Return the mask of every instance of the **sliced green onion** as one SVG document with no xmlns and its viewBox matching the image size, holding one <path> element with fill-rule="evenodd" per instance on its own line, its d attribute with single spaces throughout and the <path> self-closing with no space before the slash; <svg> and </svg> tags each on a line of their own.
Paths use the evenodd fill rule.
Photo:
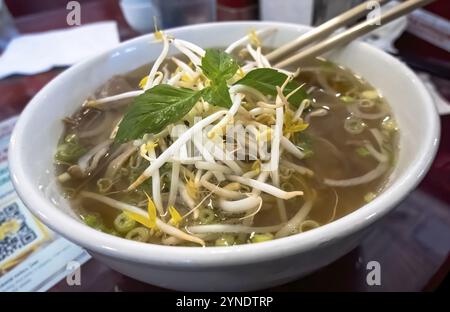
<svg viewBox="0 0 450 312">
<path fill-rule="evenodd" d="M 97 216 L 94 214 L 90 214 L 82 216 L 82 218 L 86 225 L 99 231 L 112 235 L 117 236 L 122 236 L 115 229 L 111 229 L 105 226 L 101 220 L 101 217 Z"/>
<path fill-rule="evenodd" d="M 366 149 L 368 148 L 362 147 L 357 147 L 359 148 L 355 148 L 357 149 L 355 150 L 358 155 L 362 157 L 366 157 L 370 155 L 370 152 Z"/>
<path fill-rule="evenodd" d="M 367 126 L 367 124 L 362 121 L 362 119 L 352 116 L 349 117 L 348 116 L 344 122 L 344 127 L 346 131 L 352 134 L 358 134 L 362 133 Z"/>
<path fill-rule="evenodd" d="M 203 224 L 207 224 L 212 222 L 215 220 L 216 216 L 213 210 L 207 208 L 203 208 L 199 210 L 199 221 Z"/>
<path fill-rule="evenodd" d="M 122 235 L 114 229 L 109 229 L 109 228 L 104 231 L 104 232 L 111 235 L 119 237 L 122 237 Z"/>
<path fill-rule="evenodd" d="M 77 160 L 83 155 L 86 153 L 86 149 L 77 143 L 61 143 L 57 148 L 56 154 L 55 155 L 55 159 L 58 161 L 66 162 L 71 163 Z"/>
<path fill-rule="evenodd" d="M 249 234 L 245 233 L 239 233 L 236 238 L 235 240 L 235 244 L 245 244 L 247 243 Z"/>
<path fill-rule="evenodd" d="M 231 246 L 235 244 L 235 237 L 232 235 L 226 234 L 224 235 L 215 241 L 215 245 L 218 246 Z"/>
<path fill-rule="evenodd" d="M 361 93 L 361 97 L 365 99 L 371 100 L 375 100 L 379 98 L 379 93 L 375 90 L 366 90 Z"/>
<path fill-rule="evenodd" d="M 58 182 L 63 183 L 67 182 L 68 181 L 72 178 L 70 174 L 67 172 L 65 172 L 57 176 Z"/>
<path fill-rule="evenodd" d="M 136 225 L 136 221 L 128 217 L 125 213 L 121 213 L 115 218 L 114 223 L 114 227 L 119 233 L 124 234 L 132 230 Z"/>
<path fill-rule="evenodd" d="M 78 136 L 75 134 L 69 134 L 65 137 L 64 142 L 67 143 L 71 143 L 78 144 L 79 140 L 78 141 Z"/>
<path fill-rule="evenodd" d="M 350 103 L 355 101 L 355 98 L 352 97 L 347 95 L 342 95 L 344 96 L 340 96 L 339 99 L 344 102 L 346 103 Z"/>
<path fill-rule="evenodd" d="M 111 188 L 113 184 L 111 179 L 107 178 L 101 178 L 97 180 L 97 186 L 100 193 L 104 193 L 108 192 Z"/>
<path fill-rule="evenodd" d="M 62 196 L 66 199 L 70 199 L 74 197 L 76 192 L 77 191 L 73 188 L 69 187 L 64 187 L 62 190 Z"/>
<path fill-rule="evenodd" d="M 143 227 L 136 227 L 127 233 L 125 237 L 127 239 L 136 241 L 141 242 L 147 242 L 149 239 L 151 235 L 150 236 L 150 232 L 147 228 Z"/>
<path fill-rule="evenodd" d="M 364 200 L 367 204 L 368 203 L 372 201 L 372 200 L 376 198 L 376 194 L 374 192 L 370 192 L 366 194 L 365 193 Z"/>
<path fill-rule="evenodd" d="M 92 214 L 88 214 L 86 215 L 82 215 L 81 217 L 85 224 L 93 228 L 98 228 L 102 225 L 102 221 L 100 217 L 98 215 Z"/>
<path fill-rule="evenodd" d="M 256 234 L 251 238 L 251 242 L 254 243 L 258 243 L 272 240 L 274 239 L 274 235 L 270 233 L 266 233 L 262 234 Z"/>
<path fill-rule="evenodd" d="M 398 129 L 398 127 L 396 121 L 391 117 L 388 117 L 384 118 L 381 125 L 383 129 L 390 132 L 397 131 Z"/>
<path fill-rule="evenodd" d="M 313 220 L 304 220 L 299 226 L 299 232 L 305 232 L 311 230 L 315 228 L 320 227 L 320 224 L 317 222 Z"/>
<path fill-rule="evenodd" d="M 376 104 L 377 103 L 373 100 L 363 99 L 358 101 L 358 106 L 362 108 L 363 109 L 368 109 L 373 108 Z"/>
</svg>

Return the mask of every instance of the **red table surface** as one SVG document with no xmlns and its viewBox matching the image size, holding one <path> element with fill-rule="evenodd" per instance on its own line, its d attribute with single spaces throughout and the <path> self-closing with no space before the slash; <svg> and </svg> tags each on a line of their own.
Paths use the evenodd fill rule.
<svg viewBox="0 0 450 312">
<path fill-rule="evenodd" d="M 378 222 L 378 226 L 365 238 L 357 248 L 335 262 L 308 276 L 282 286 L 271 289 L 273 291 L 411 291 L 434 290 L 439 286 L 448 273 L 450 266 L 449 250 L 450 246 L 450 144 L 450 116 L 442 116 L 441 120 L 442 126 L 442 135 L 439 150 L 433 165 L 423 181 L 397 208 Z M 163 289 L 134 280 L 110 269 L 95 259 L 91 259 L 81 267 L 82 286 L 69 286 L 64 279 L 49 291 L 164 291 Z M 13 76 L 0 81 L 0 120 L 20 113 L 30 99 L 48 82 L 64 69 L 54 69 L 48 72 L 32 76 Z M 121 39 L 127 39 L 137 35 L 125 22 L 116 1 L 100 0 L 83 4 L 82 24 L 113 19 L 118 22 Z M 27 33 L 67 27 L 65 18 L 67 11 L 63 8 L 17 18 L 16 24 L 20 32 Z M 381 264 L 381 286 L 368 286 L 366 282 L 367 271 L 366 264 L 373 259 Z M 439 89 L 448 94 L 450 81 L 436 80 Z"/>
</svg>

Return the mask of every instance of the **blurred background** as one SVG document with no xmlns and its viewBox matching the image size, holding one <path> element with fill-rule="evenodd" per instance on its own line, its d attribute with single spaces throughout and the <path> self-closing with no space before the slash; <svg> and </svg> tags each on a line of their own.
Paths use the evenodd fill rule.
<svg viewBox="0 0 450 312">
<path fill-rule="evenodd" d="M 107 48 L 122 41 L 153 31 L 155 24 L 162 29 L 206 22 L 238 20 L 272 20 L 310 25 L 318 25 L 363 1 L 359 0 L 119 0 L 80 0 L 76 1 L 56 0 L 0 0 L 0 121 L 18 115 L 30 99 L 49 81 L 68 67 L 97 50 L 74 46 L 64 40 L 76 35 L 72 32 L 92 25 L 77 36 L 89 43 L 95 42 L 95 48 Z M 364 40 L 399 58 L 417 72 L 432 92 L 441 115 L 442 139 L 437 157 L 429 173 L 419 187 L 392 213 L 384 219 L 382 223 L 356 250 L 320 271 L 297 282 L 281 287 L 276 290 L 371 290 L 365 283 L 365 269 L 361 265 L 366 259 L 379 259 L 388 275 L 384 275 L 383 285 L 376 290 L 391 290 L 414 291 L 439 289 L 448 273 L 450 268 L 448 237 L 450 233 L 450 115 L 450 0 L 437 0 L 424 8 L 416 11 L 403 20 L 399 20 L 368 36 Z M 154 287 L 134 281 L 111 270 L 92 258 L 83 266 L 90 277 L 79 290 L 159 290 Z M 53 291 L 74 289 L 62 282 L 52 287 Z M 59 36 L 60 40 L 48 45 L 48 36 Z"/>
<path fill-rule="evenodd" d="M 47 31 L 73 28 L 79 25 L 68 22 L 70 13 L 79 6 L 79 24 L 84 25 L 104 21 L 114 21 L 117 25 L 117 30 L 120 41 L 126 40 L 142 34 L 152 32 L 156 22 L 162 28 L 167 28 L 206 22 L 236 20 L 273 20 L 310 25 L 318 25 L 363 1 L 359 0 L 341 0 L 337 1 L 325 0 L 161 0 L 80 0 L 76 1 L 58 0 L 42 0 L 38 1 L 18 0 L 0 0 L 0 53 L 5 50 L 11 40 L 25 34 L 36 34 Z M 394 24 L 379 34 L 373 35 L 366 40 L 400 57 L 412 67 L 436 75 L 438 79 L 434 83 L 440 85 L 445 83 L 438 78 L 448 78 L 450 57 L 449 21 L 450 15 L 450 0 L 437 0 L 425 8 L 410 15 L 407 22 Z M 0 77 L 8 76 L 21 71 L 2 64 L 0 58 Z M 449 98 L 449 88 L 440 87 L 444 97 Z M 9 71 L 1 73 L 2 66 L 7 67 Z M 49 67 L 56 64 L 45 64 Z M 26 102 L 24 98 L 19 102 Z"/>
</svg>

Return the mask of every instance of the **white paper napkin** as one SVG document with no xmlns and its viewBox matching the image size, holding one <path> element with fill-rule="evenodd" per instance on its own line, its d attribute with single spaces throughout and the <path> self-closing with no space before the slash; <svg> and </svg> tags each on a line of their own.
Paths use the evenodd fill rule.
<svg viewBox="0 0 450 312">
<path fill-rule="evenodd" d="M 12 40 L 3 54 L 0 58 L 0 79 L 13 74 L 22 74 L 29 75 L 44 72 L 56 66 L 67 66 L 72 65 L 90 56 L 116 46 L 119 42 L 119 37 L 116 22 L 112 21 L 102 22 L 60 30 L 50 31 L 41 33 L 24 35 Z"/>
</svg>

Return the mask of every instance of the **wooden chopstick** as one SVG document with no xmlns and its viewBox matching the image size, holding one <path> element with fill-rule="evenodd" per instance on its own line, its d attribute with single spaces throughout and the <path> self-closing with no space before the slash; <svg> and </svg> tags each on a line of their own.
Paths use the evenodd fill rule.
<svg viewBox="0 0 450 312">
<path fill-rule="evenodd" d="M 424 6 L 434 1 L 435 0 L 408 0 L 403 2 L 381 15 L 381 17 L 374 17 L 351 28 L 343 32 L 331 37 L 304 50 L 274 65 L 274 67 L 282 68 L 305 59 L 318 56 L 336 47 L 344 45 L 365 34 L 406 14 L 417 8 Z M 376 25 L 379 20 L 380 25 Z"/>
<path fill-rule="evenodd" d="M 367 13 L 370 6 L 375 1 L 369 0 L 333 18 L 292 41 L 274 50 L 266 55 L 266 57 L 269 61 L 280 58 L 283 55 L 302 48 L 313 42 L 325 37 L 326 37 L 339 28 L 346 25 Z M 374 0 L 381 5 L 391 0 Z"/>
</svg>

